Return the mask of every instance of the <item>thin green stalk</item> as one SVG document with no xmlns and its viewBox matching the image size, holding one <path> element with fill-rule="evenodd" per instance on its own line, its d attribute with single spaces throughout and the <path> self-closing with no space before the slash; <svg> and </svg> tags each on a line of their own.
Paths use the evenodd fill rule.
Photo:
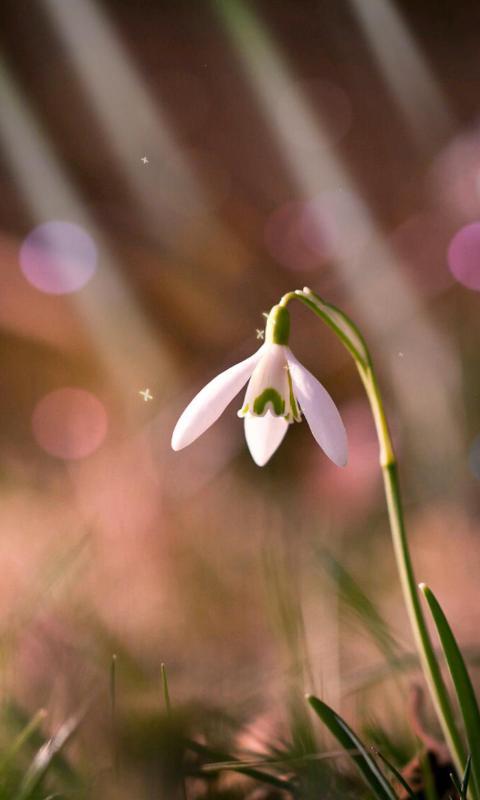
<svg viewBox="0 0 480 800">
<path fill-rule="evenodd" d="M 405 601 L 411 625 L 425 676 L 441 727 L 459 774 L 463 773 L 466 757 L 462 741 L 458 731 L 449 697 L 431 641 L 421 608 L 417 590 L 417 585 L 411 560 L 403 517 L 397 463 L 394 461 L 387 465 L 382 465 L 382 469 L 393 543 Z"/>
<path fill-rule="evenodd" d="M 165 663 L 161 662 L 161 674 L 162 690 L 165 708 L 167 716 L 171 718 L 171 706 L 169 688 L 168 678 L 167 671 Z"/>
<path fill-rule="evenodd" d="M 161 664 L 161 674 L 162 690 L 166 714 L 167 717 L 171 722 L 172 718 L 172 709 L 170 697 L 169 684 L 166 665 L 163 661 Z M 187 800 L 188 794 L 187 796 L 186 780 L 184 775 L 182 773 L 181 780 L 181 791 L 183 800 Z"/>
<path fill-rule="evenodd" d="M 47 713 L 43 708 L 36 713 L 20 732 L 0 758 L 0 775 L 10 764 L 14 763 L 14 759 L 21 750 L 30 737 L 36 732 L 46 717 Z"/>
<path fill-rule="evenodd" d="M 117 691 L 117 658 L 116 654 L 112 654 L 110 669 L 110 715 L 112 742 L 112 749 L 113 771 L 116 781 L 119 777 L 118 739 L 116 712 L 117 699 L 116 695 Z"/>
<path fill-rule="evenodd" d="M 398 465 L 389 430 L 379 386 L 369 353 L 369 364 L 367 370 L 358 367 L 366 390 L 374 419 L 380 448 L 380 460 L 393 544 L 400 580 L 413 634 L 433 703 L 443 732 L 459 774 L 463 774 L 466 758 L 462 740 L 456 724 L 451 703 L 422 611 L 406 533 L 398 472 Z"/>
<path fill-rule="evenodd" d="M 459 775 L 463 774 L 466 758 L 463 745 L 455 720 L 450 700 L 430 638 L 421 607 L 406 534 L 396 458 L 388 426 L 381 394 L 369 351 L 362 334 L 351 320 L 340 310 L 328 304 L 308 289 L 287 294 L 281 301 L 285 306 L 293 298 L 300 300 L 332 328 L 354 359 L 367 394 L 375 424 L 380 451 L 380 460 L 395 556 L 408 615 L 425 676 L 441 727 Z"/>
</svg>

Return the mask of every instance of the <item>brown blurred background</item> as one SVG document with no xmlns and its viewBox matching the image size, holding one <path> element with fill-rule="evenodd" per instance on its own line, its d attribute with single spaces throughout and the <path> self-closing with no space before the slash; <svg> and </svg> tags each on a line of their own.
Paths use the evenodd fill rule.
<svg viewBox="0 0 480 800">
<path fill-rule="evenodd" d="M 393 2 L 389 0 L 211 0 L 108 0 L 3 0 L 0 9 L 0 152 L 1 548 L 0 625 L 4 641 L 3 684 L 30 706 L 68 707 L 107 678 L 112 651 L 119 654 L 120 683 L 136 688 L 134 704 L 155 695 L 161 661 L 166 661 L 178 701 L 205 699 L 246 715 L 271 712 L 290 675 L 274 608 L 279 596 L 292 595 L 303 610 L 313 681 L 329 702 L 351 710 L 349 690 L 362 673 L 381 658 L 340 612 L 338 595 L 315 554 L 320 544 L 335 554 L 376 602 L 401 640 L 410 641 L 394 567 L 377 462 L 375 435 L 355 366 L 329 332 L 304 307 L 292 308 L 292 348 L 326 386 L 342 410 L 349 436 L 350 463 L 340 471 L 319 451 L 305 424 L 293 426 L 279 451 L 262 471 L 250 460 L 236 413 L 241 397 L 199 441 L 179 454 L 170 451 L 171 429 L 184 406 L 208 378 L 253 351 L 263 314 L 286 291 L 307 285 L 350 313 L 365 333 L 377 363 L 398 448 L 417 575 L 436 589 L 463 644 L 478 646 L 478 610 L 480 434 L 479 393 L 480 188 L 479 81 L 480 8 L 473 2 Z M 35 227 L 53 235 L 57 256 L 35 261 Z M 74 275 L 75 291 L 64 290 L 62 269 Z"/>
</svg>

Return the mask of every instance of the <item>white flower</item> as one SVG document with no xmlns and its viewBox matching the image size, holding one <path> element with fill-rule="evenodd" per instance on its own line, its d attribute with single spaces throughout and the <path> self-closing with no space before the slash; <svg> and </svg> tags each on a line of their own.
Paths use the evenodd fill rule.
<svg viewBox="0 0 480 800">
<path fill-rule="evenodd" d="M 340 467 L 347 463 L 347 441 L 345 429 L 339 413 L 329 394 L 319 382 L 295 357 L 287 346 L 289 330 L 288 310 L 282 306 L 274 306 L 267 321 L 266 342 L 252 356 L 221 373 L 206 385 L 194 398 L 181 415 L 174 429 L 171 442 L 173 450 L 179 450 L 190 444 L 209 428 L 248 381 L 244 405 L 238 413 L 244 420 L 246 441 L 254 461 L 260 466 L 265 465 L 281 443 L 291 423 L 300 420 L 303 413 L 317 442 L 331 460 Z"/>
</svg>

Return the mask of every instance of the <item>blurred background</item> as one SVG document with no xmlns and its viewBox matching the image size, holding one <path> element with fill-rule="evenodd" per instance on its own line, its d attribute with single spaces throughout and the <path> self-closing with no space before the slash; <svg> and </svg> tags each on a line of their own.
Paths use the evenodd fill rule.
<svg viewBox="0 0 480 800">
<path fill-rule="evenodd" d="M 238 749 L 287 739 L 289 697 L 314 689 L 355 725 L 385 730 L 398 742 L 409 741 L 408 692 L 416 667 L 394 671 L 388 659 L 413 650 L 393 561 L 372 420 L 354 364 L 329 331 L 300 305 L 292 304 L 292 348 L 329 390 L 341 410 L 349 436 L 350 464 L 339 470 L 319 450 L 305 424 L 294 426 L 268 466 L 258 469 L 246 450 L 237 399 L 209 432 L 179 454 L 170 450 L 170 433 L 182 409 L 209 378 L 254 351 L 265 312 L 287 291 L 307 285 L 348 312 L 363 330 L 376 361 L 398 451 L 416 574 L 436 591 L 462 644 L 476 654 L 480 621 L 478 597 L 480 437 L 478 348 L 480 271 L 479 5 L 468 0 L 410 3 L 388 0 L 3 0 L 0 9 L 0 416 L 1 686 L 5 705 L 14 703 L 27 715 L 45 706 L 47 734 L 90 699 L 90 711 L 68 756 L 84 775 L 92 797 L 159 796 L 157 727 L 162 732 L 161 662 L 167 663 L 172 703 L 187 709 L 189 731 L 205 739 L 207 719 Z M 112 787 L 112 654 L 123 780 Z M 201 780 L 186 787 L 188 798 L 208 796 Z"/>
</svg>

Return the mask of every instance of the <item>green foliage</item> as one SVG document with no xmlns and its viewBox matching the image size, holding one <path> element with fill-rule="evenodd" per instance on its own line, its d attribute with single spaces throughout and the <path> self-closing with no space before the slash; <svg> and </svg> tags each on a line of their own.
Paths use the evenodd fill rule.
<svg viewBox="0 0 480 800">
<path fill-rule="evenodd" d="M 84 714 L 80 713 L 72 716 L 66 720 L 54 736 L 47 740 L 37 752 L 24 776 L 18 791 L 15 796 L 15 800 L 28 800 L 36 796 L 37 791 L 42 785 L 46 776 L 49 771 L 56 756 L 60 753 L 76 731 Z"/>
<path fill-rule="evenodd" d="M 42 709 L 29 719 L 18 706 L 12 702 L 5 707 L 2 714 L 0 737 L 2 744 L 0 759 L 0 800 L 45 800 L 48 796 L 52 798 L 77 797 L 83 791 L 84 781 L 80 775 L 63 756 L 63 749 L 76 731 L 82 718 L 82 714 L 74 715 L 65 721 L 53 736 L 45 737 L 41 729 L 47 715 Z"/>
<path fill-rule="evenodd" d="M 466 764 L 463 777 L 460 783 L 454 773 L 451 773 L 450 777 L 460 799 L 461 800 L 467 800 L 468 789 L 471 772 L 471 763 L 472 761 L 471 754 L 469 754 Z"/>
<path fill-rule="evenodd" d="M 397 800 L 395 792 L 388 782 L 369 751 L 362 742 L 341 717 L 326 704 L 316 697 L 309 696 L 308 701 L 315 712 L 356 764 L 377 800 Z"/>
<path fill-rule="evenodd" d="M 392 773 L 403 788 L 404 788 L 411 800 L 416 800 L 416 796 L 406 780 L 401 773 L 380 751 L 375 749 L 374 752 L 379 757 Z"/>
<path fill-rule="evenodd" d="M 473 797 L 480 798 L 480 711 L 471 680 L 466 667 L 464 659 L 445 615 L 438 601 L 432 591 L 424 583 L 420 587 L 428 603 L 444 653 L 445 659 L 451 676 L 462 718 L 471 755 L 473 779 Z"/>
<path fill-rule="evenodd" d="M 169 688 L 167 671 L 166 666 L 162 661 L 161 668 L 162 690 L 163 694 L 165 709 L 167 714 L 171 714 L 171 708 Z"/>
</svg>

